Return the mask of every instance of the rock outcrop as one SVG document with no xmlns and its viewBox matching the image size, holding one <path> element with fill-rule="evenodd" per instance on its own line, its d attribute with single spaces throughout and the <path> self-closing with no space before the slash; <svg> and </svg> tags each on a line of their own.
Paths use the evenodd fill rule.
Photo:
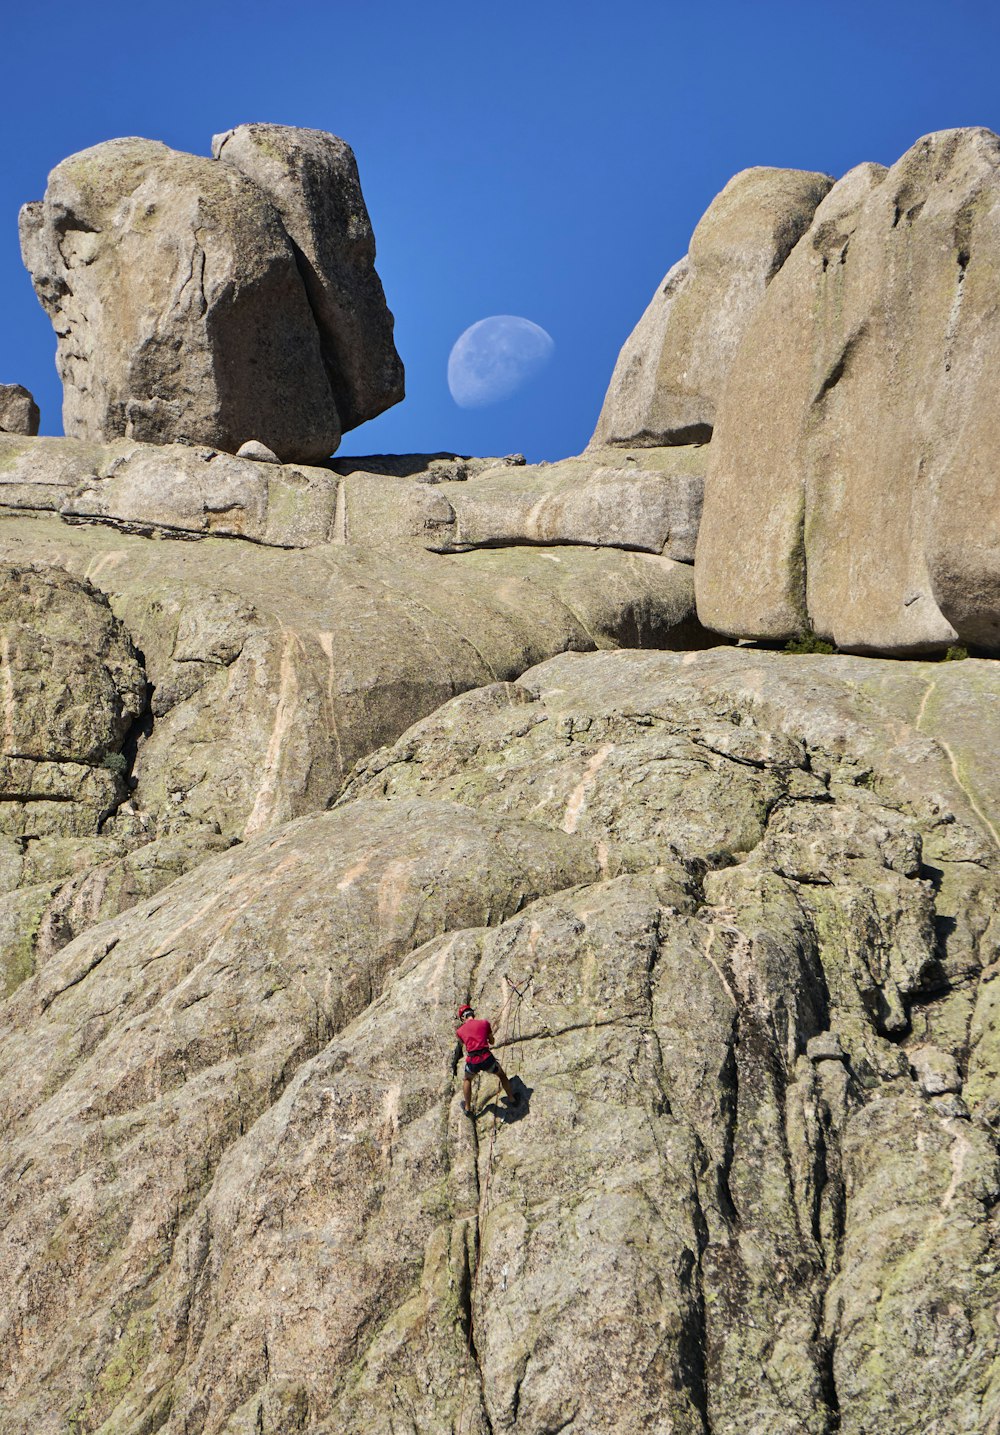
<svg viewBox="0 0 1000 1435">
<path fill-rule="evenodd" d="M 939 650 L 958 643 L 1000 648 L 1000 507 L 997 480 L 998 433 L 990 378 L 1000 361 L 1000 321 L 994 298 L 1000 278 L 1000 138 L 984 129 L 944 131 L 921 140 L 889 170 L 865 164 L 843 178 L 820 204 L 810 228 L 769 286 L 730 368 L 709 456 L 704 514 L 697 551 L 698 606 L 703 623 L 725 634 L 778 640 L 809 629 L 847 650 L 904 653 Z"/>
<path fill-rule="evenodd" d="M 71 814 L 72 798 L 62 779 L 68 775 L 70 788 L 97 780 L 102 794 L 83 820 L 84 827 L 96 830 L 101 811 L 107 809 L 114 792 L 113 776 L 126 734 L 146 706 L 146 682 L 133 646 L 100 591 L 57 570 L 38 571 L 6 565 L 0 571 L 0 686 L 3 692 L 2 779 L 0 831 L 20 833 L 31 805 L 31 830 L 75 831 L 79 819 Z"/>
<path fill-rule="evenodd" d="M 591 445 L 654 446 L 708 441 L 712 434 L 717 406 L 733 356 L 767 286 L 810 223 L 813 213 L 833 182 L 828 176 L 793 170 L 749 168 L 734 177 L 712 203 L 693 233 L 689 253 L 671 268 L 619 355 Z"/>
<path fill-rule="evenodd" d="M 554 520 L 500 546 L 440 541 L 440 529 L 423 526 L 422 498 L 521 475 L 536 499 L 546 492 L 543 474 L 494 460 L 435 459 L 395 461 L 410 477 L 363 472 L 345 459 L 341 470 L 255 461 L 199 446 L 0 437 L 0 558 L 18 570 L 37 570 L 30 583 L 59 594 L 60 630 L 49 638 L 11 613 L 1 626 L 13 656 L 6 689 L 20 722 L 37 722 L 31 745 L 10 725 L 6 822 L 18 845 L 0 871 L 0 930 L 8 944 L 2 980 L 9 988 L 83 930 L 148 896 L 214 851 L 332 802 L 355 762 L 460 691 L 517 675 L 557 651 L 632 644 L 689 648 L 713 641 L 695 622 L 693 568 L 661 554 L 623 510 L 602 528 L 593 501 L 565 509 L 565 534 Z M 131 644 L 137 664 L 122 726 L 82 753 L 63 752 L 52 725 L 75 708 L 107 665 L 108 638 L 90 621 L 88 603 Z M 633 476 L 649 513 L 661 513 L 675 480 L 650 468 Z M 551 490 L 566 481 L 552 468 Z"/>
<path fill-rule="evenodd" d="M 712 654 L 574 654 L 456 699 L 365 764 L 335 810 L 305 817 L 207 862 L 149 901 L 77 938 L 9 998 L 0 1015 L 2 1432 L 101 1429 L 225 1432 L 518 1431 L 754 1430 L 983 1432 L 1000 1414 L 996 1351 L 998 1162 L 995 1009 L 1000 790 L 982 740 L 999 695 L 995 664 L 922 665 L 717 650 Z M 522 1117 L 502 1113 L 485 1082 L 477 1126 L 462 1119 L 451 1059 L 454 1007 L 469 993 L 495 1018 L 504 1061 L 528 1099 Z"/>
<path fill-rule="evenodd" d="M 38 407 L 30 391 L 18 384 L 0 384 L 0 433 L 29 436 L 34 436 L 39 432 L 40 414 Z"/>
<path fill-rule="evenodd" d="M 58 333 L 57 361 L 64 386 L 64 425 L 67 435 L 95 441 L 126 437 L 156 443 L 180 441 L 208 444 L 233 452 L 254 438 L 286 460 L 321 461 L 336 448 L 342 432 L 402 398 L 402 369 L 392 341 L 392 322 L 373 266 L 374 244 L 351 150 L 336 138 L 267 125 L 236 130 L 227 146 L 237 163 L 182 154 L 156 142 L 132 138 L 107 142 L 66 159 L 51 173 L 44 201 L 26 205 L 21 216 L 22 253 L 38 294 Z"/>
<path fill-rule="evenodd" d="M 111 391 L 90 360 L 86 334 L 125 335 L 126 312 L 95 303 L 109 275 L 148 242 L 162 281 L 190 250 L 192 213 L 217 312 L 289 285 L 277 326 L 309 325 L 309 370 L 337 418 L 370 410 L 400 379 L 352 156 L 332 136 L 249 125 L 216 140 L 213 161 L 127 140 L 66 162 L 24 225 L 48 301 L 64 323 L 87 438 L 0 437 L 0 1435 L 651 1435 L 913 1435 L 979 1435 L 1000 1429 L 1000 769 L 994 755 L 1000 664 L 787 654 L 721 645 L 695 618 L 695 595 L 723 630 L 786 636 L 812 629 L 860 647 L 933 648 L 950 636 L 997 647 L 996 485 L 984 364 L 992 353 L 996 138 L 978 130 L 931 137 L 890 171 L 861 166 L 827 193 L 825 177 L 759 170 L 738 177 L 703 220 L 676 294 L 638 375 L 659 426 L 624 425 L 579 457 L 552 464 L 434 453 L 318 462 L 320 424 L 289 408 L 285 445 L 240 391 L 253 425 L 200 443 L 170 430 L 170 413 L 223 411 L 212 328 L 184 280 L 171 302 L 208 384 L 118 391 L 120 426 L 87 428 Z M 472 1123 L 461 1112 L 453 1014 L 469 996 L 494 1023 L 497 1049 L 523 1100 L 509 1109 L 482 1079 Z M 135 309 L 136 373 L 156 352 L 154 304 Z"/>
<path fill-rule="evenodd" d="M 693 562 L 701 507 L 706 453 L 699 445 L 677 448 L 588 450 L 585 454 L 555 463 L 523 466 L 506 463 L 471 473 L 450 474 L 441 482 L 430 472 L 423 483 L 364 470 L 363 461 L 343 479 L 343 532 L 345 541 L 368 547 L 394 546 L 402 539 L 416 539 L 431 552 L 453 552 L 524 545 L 581 545 L 648 552 L 686 563 Z"/>
<path fill-rule="evenodd" d="M 197 445 L 152 445 L 123 440 L 103 445 L 53 438 L 25 442 L 0 436 L 0 512 L 53 512 L 71 523 L 95 522 L 150 536 L 234 536 L 273 547 L 308 548 L 330 544 L 399 551 L 414 544 L 431 552 L 454 553 L 489 547 L 572 545 L 648 552 L 687 563 L 694 561 L 706 455 L 702 447 L 596 451 L 556 463 L 528 466 L 505 459 L 464 459 L 458 456 L 416 456 L 389 466 L 378 458 L 343 460 L 332 466 L 276 463 L 246 444 L 238 456 Z"/>
</svg>

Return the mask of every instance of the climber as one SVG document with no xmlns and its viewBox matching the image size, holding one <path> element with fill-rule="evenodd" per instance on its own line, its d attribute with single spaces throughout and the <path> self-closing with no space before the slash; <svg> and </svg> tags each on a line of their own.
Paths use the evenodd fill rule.
<svg viewBox="0 0 1000 1435">
<path fill-rule="evenodd" d="M 515 1094 L 505 1073 L 489 1048 L 493 1035 L 490 1023 L 484 1019 L 477 1019 L 472 1005 L 464 1004 L 458 1010 L 459 1025 L 456 1031 L 456 1036 L 465 1049 L 466 1058 L 463 1083 L 463 1113 L 470 1118 L 474 1115 L 471 1100 L 472 1078 L 483 1073 L 495 1074 L 498 1078 L 509 1106 L 517 1106 L 520 1094 Z"/>
</svg>

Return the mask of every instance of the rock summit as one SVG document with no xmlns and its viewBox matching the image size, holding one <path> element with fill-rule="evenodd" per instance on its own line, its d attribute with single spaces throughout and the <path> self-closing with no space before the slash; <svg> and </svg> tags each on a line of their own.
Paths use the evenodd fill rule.
<svg viewBox="0 0 1000 1435">
<path fill-rule="evenodd" d="M 50 175 L 44 200 L 26 205 L 21 214 L 21 253 L 58 335 L 57 361 L 64 388 L 64 424 L 67 435 L 96 441 L 125 437 L 156 443 L 204 443 L 232 452 L 257 439 L 284 460 L 319 462 L 334 452 L 342 434 L 403 398 L 403 369 L 392 340 L 393 322 L 374 266 L 375 244 L 352 150 L 341 139 L 320 132 L 253 123 L 215 138 L 212 159 L 177 152 L 157 142 L 135 138 L 110 141 L 64 160 Z"/>
</svg>

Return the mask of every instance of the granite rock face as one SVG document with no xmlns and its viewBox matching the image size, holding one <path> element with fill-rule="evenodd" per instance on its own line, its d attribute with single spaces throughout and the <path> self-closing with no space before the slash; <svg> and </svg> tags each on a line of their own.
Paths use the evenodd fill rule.
<svg viewBox="0 0 1000 1435">
<path fill-rule="evenodd" d="M 996 1331 L 999 1168 L 995 1101 L 999 788 L 981 738 L 999 694 L 995 664 L 910 664 L 719 650 L 710 653 L 562 655 L 523 676 L 460 696 L 365 763 L 335 809 L 299 819 L 208 861 L 148 901 L 74 939 L 0 1008 L 0 1206 L 6 1243 L 0 1269 L 1 1431 L 91 1430 L 388 1432 L 729 1431 L 982 1433 L 1000 1416 Z M 484 1078 L 475 1124 L 461 1117 L 451 1035 L 457 1002 L 469 995 L 495 1020 L 502 1060 L 527 1098 L 520 1113 L 504 1111 Z"/>
<path fill-rule="evenodd" d="M 3 694 L 2 773 L 0 780 L 0 832 L 14 836 L 77 835 L 95 831 L 122 793 L 119 756 L 128 730 L 146 707 L 146 680 L 132 644 L 102 593 L 63 572 L 4 564 L 0 572 L 0 688 Z"/>
<path fill-rule="evenodd" d="M 438 553 L 460 553 L 482 548 L 577 546 L 647 552 L 690 564 L 694 556 L 707 454 L 702 447 L 594 451 L 556 463 L 525 466 L 507 460 L 415 455 L 390 467 L 377 457 L 338 461 L 335 465 L 278 464 L 246 444 L 236 456 L 201 445 L 152 445 L 123 440 L 101 445 L 52 437 L 28 442 L 0 434 L 0 513 L 52 512 L 71 523 L 99 523 L 150 536 L 228 536 L 278 548 L 313 548 L 330 544 L 399 552 L 415 547 Z"/>
<path fill-rule="evenodd" d="M 688 255 L 669 271 L 619 356 L 591 445 L 653 446 L 707 441 L 712 435 L 716 410 L 734 354 L 765 289 L 813 218 L 813 213 L 833 182 L 827 175 L 792 170 L 752 168 L 737 174 L 714 200 L 694 231 Z"/>
<path fill-rule="evenodd" d="M 768 287 L 731 367 L 711 446 L 697 559 L 699 613 L 706 624 L 725 634 L 780 640 L 809 628 L 847 650 L 916 653 L 962 644 L 1000 647 L 1000 509 L 997 481 L 998 434 L 990 378 L 1000 360 L 1000 324 L 994 299 L 1000 272 L 1000 139 L 985 129 L 946 131 L 923 138 L 889 170 L 865 164 L 844 177 L 819 205 L 811 227 Z"/>
<path fill-rule="evenodd" d="M 40 411 L 30 391 L 18 384 L 0 384 L 0 433 L 30 436 L 37 435 L 40 421 Z"/>
<path fill-rule="evenodd" d="M 254 438 L 285 460 L 320 461 L 334 451 L 344 429 L 402 397 L 402 370 L 392 342 L 392 324 L 373 265 L 374 246 L 351 151 L 332 135 L 326 148 L 339 162 L 290 168 L 281 181 L 267 171 L 273 194 L 235 164 L 176 152 L 159 143 L 138 139 L 113 140 L 66 159 L 51 173 L 44 201 L 26 205 L 21 216 L 22 255 L 59 338 L 57 360 L 64 387 L 64 425 L 67 435 L 95 441 L 124 437 L 156 443 L 179 441 L 207 444 L 232 452 Z M 323 136 L 265 126 L 269 145 L 294 158 L 322 147 Z M 333 344 L 326 295 L 338 294 L 347 307 L 357 300 L 352 329 Z M 337 388 L 349 397 L 345 415 L 340 415 L 330 378 L 340 358 L 348 367 Z M 311 270 L 309 224 L 322 227 L 324 249 Z M 233 153 L 248 158 L 234 141 Z"/>
<path fill-rule="evenodd" d="M 428 535 L 412 522 L 421 495 L 468 487 L 500 460 L 397 460 L 410 477 L 265 462 L 200 446 L 0 436 L 0 554 L 10 572 L 37 569 L 32 585 L 59 594 L 59 631 L 49 634 L 11 608 L 19 589 L 12 578 L 0 632 L 11 654 L 6 680 L 10 717 L 1 816 L 12 841 L 0 856 L 0 978 L 10 989 L 88 927 L 136 903 L 216 851 L 332 802 L 354 763 L 459 692 L 518 674 L 557 651 L 634 644 L 688 648 L 713 641 L 695 621 L 693 569 L 662 554 L 609 545 L 627 536 L 621 524 L 589 532 L 601 548 L 568 522 L 567 541 L 428 553 Z M 94 611 L 135 654 L 118 727 L 103 726 L 86 750 L 52 748 L 58 730 L 80 707 L 93 725 L 104 708 L 85 705 L 98 678 L 108 687 L 109 638 L 93 620 Z M 37 724 L 30 744 L 20 728 Z"/>
<path fill-rule="evenodd" d="M 889 588 L 903 559 L 883 497 L 823 525 L 863 470 L 841 469 L 869 418 L 861 391 L 827 424 L 824 405 L 858 372 L 883 408 L 890 462 L 912 441 L 910 487 L 895 474 L 897 521 L 920 540 L 950 631 L 984 643 L 994 630 L 952 616 L 990 612 L 993 548 L 985 389 L 938 418 L 938 447 L 917 422 L 950 384 L 928 359 L 950 294 L 950 364 L 982 387 L 971 352 L 990 353 L 991 171 L 1000 141 L 980 131 L 933 137 L 891 172 L 863 166 L 832 189 L 797 244 L 815 177 L 749 171 L 718 200 L 663 329 L 694 348 L 662 393 L 698 402 L 665 425 L 551 465 L 435 453 L 308 463 L 253 422 L 232 454 L 220 440 L 0 438 L 0 1435 L 762 1435 L 983 1435 L 1000 1427 L 1000 766 L 995 759 L 1000 663 L 898 661 L 714 646 L 693 605 L 722 572 L 762 609 L 778 589 L 808 629 L 837 592 L 873 644 L 898 631 L 834 571 L 845 531 L 858 585 L 879 539 Z M 212 183 L 269 215 L 299 278 L 330 403 L 363 407 L 394 374 L 362 355 L 350 311 L 378 327 L 382 292 L 366 282 L 371 237 L 350 155 L 327 137 L 247 125 L 216 142 Z M 806 386 L 800 367 L 859 319 L 787 455 L 750 446 L 769 476 L 726 523 L 713 516 L 695 546 L 704 485 L 732 452 L 729 422 L 749 423 L 747 357 L 775 312 L 787 382 L 759 423 L 790 423 Z M 48 298 L 70 308 L 134 221 L 164 236 L 160 209 L 108 208 L 110 230 L 80 229 L 52 190 L 26 230 L 82 272 Z M 476 1083 L 474 1121 L 462 1114 L 454 1012 L 472 998 L 522 1099 L 508 1109 L 493 1077 Z M 915 428 L 907 437 L 867 363 L 872 334 Z M 957 486 L 952 436 L 968 437 L 976 523 Z M 886 358 L 886 328 L 913 274 L 899 336 L 923 351 Z M 722 393 L 715 437 L 695 445 L 685 413 L 707 414 Z M 132 140 L 114 153 L 140 169 L 174 162 Z M 103 201 L 104 165 L 58 184 Z M 695 340 L 712 283 L 721 317 L 716 342 Z M 951 495 L 957 527 L 916 525 L 920 513 Z M 962 244 L 958 291 L 934 286 L 953 243 Z M 788 552 L 781 529 L 795 493 L 808 520 Z"/>
</svg>

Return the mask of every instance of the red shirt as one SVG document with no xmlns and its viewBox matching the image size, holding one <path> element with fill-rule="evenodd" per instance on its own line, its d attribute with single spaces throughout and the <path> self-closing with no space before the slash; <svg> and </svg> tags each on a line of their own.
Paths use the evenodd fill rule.
<svg viewBox="0 0 1000 1435">
<path fill-rule="evenodd" d="M 492 1031 L 490 1023 L 484 1019 L 470 1018 L 456 1029 L 456 1036 L 465 1047 L 468 1064 L 476 1066 L 485 1061 L 489 1055 L 489 1044 L 492 1039 Z"/>
</svg>

